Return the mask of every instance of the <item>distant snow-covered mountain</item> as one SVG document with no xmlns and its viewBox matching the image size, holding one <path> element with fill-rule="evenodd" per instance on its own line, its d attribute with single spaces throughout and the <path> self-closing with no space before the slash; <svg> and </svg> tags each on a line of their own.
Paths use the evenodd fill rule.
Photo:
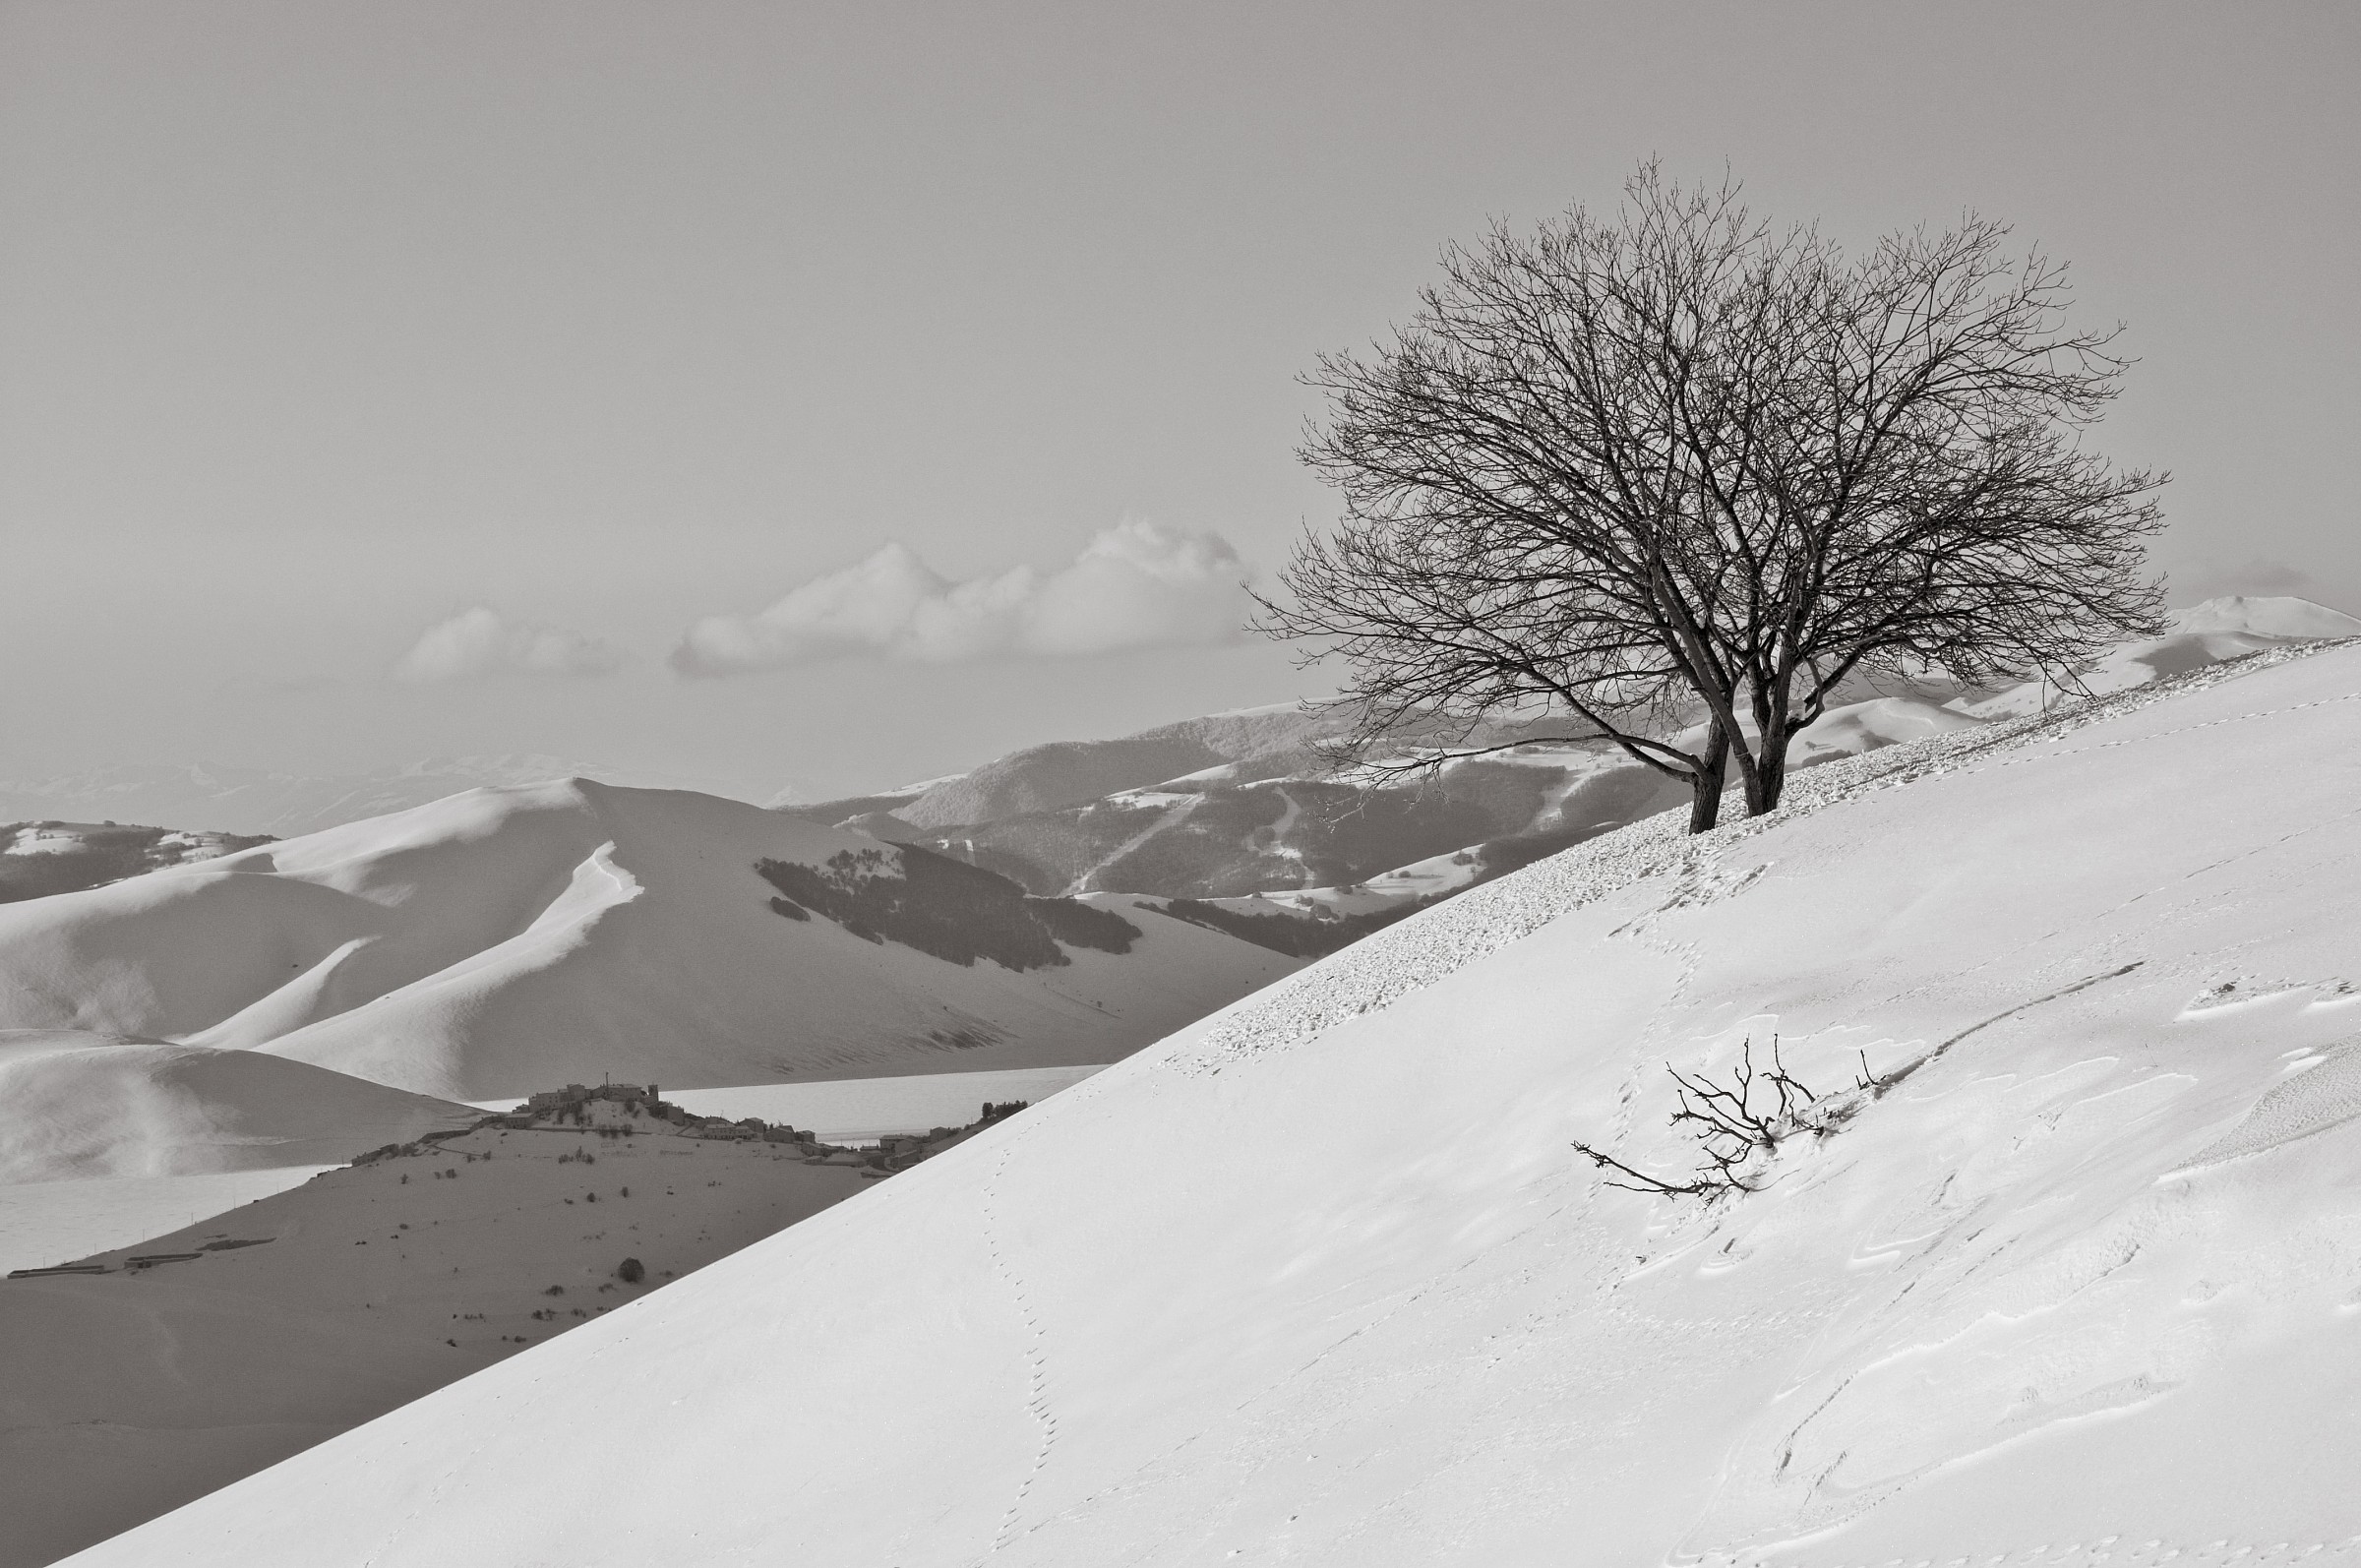
<svg viewBox="0 0 2361 1568">
<path fill-rule="evenodd" d="M 470 791 L 430 805 L 83 891 L 0 906 L 0 1028 L 84 1031 L 266 1053 L 422 1094 L 469 1102 L 601 1073 L 683 1088 L 900 1073 L 1107 1062 L 1290 971 L 1293 959 L 1113 897 L 1043 902 L 992 874 L 715 797 L 575 781 Z"/>
<path fill-rule="evenodd" d="M 546 754 L 516 754 L 426 759 L 362 774 L 319 776 L 204 763 L 127 764 L 74 773 L 0 778 L 0 820 L 170 824 L 171 828 L 285 838 L 409 809 L 472 788 L 539 783 L 565 777 L 589 777 L 616 784 L 662 788 L 710 788 L 704 781 L 608 769 Z"/>
<path fill-rule="evenodd" d="M 83 1030 L 0 1029 L 0 1184 L 86 1177 L 185 1176 L 293 1166 L 335 1165 L 384 1142 L 404 1142 L 432 1129 L 466 1126 L 476 1114 L 470 1109 L 262 1053 L 214 1049 Z"/>
</svg>

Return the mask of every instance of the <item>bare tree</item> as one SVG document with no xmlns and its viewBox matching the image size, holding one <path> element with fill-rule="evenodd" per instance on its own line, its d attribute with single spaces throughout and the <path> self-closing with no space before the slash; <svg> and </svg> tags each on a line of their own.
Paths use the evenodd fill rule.
<svg viewBox="0 0 2361 1568">
<path fill-rule="evenodd" d="M 2160 589 L 2140 575 L 2161 475 L 2117 471 L 2079 445 L 2130 364 L 2110 350 L 2120 329 L 2067 332 L 2064 269 L 2035 253 L 2008 260 L 2005 227 L 1971 216 L 1948 233 L 1892 235 L 1855 263 L 1807 227 L 1775 232 L 1746 213 L 1734 186 L 1683 191 L 1643 165 L 1611 223 L 1576 209 L 1526 237 L 1497 224 L 1479 248 L 1450 247 L 1413 321 L 1367 354 L 1326 355 L 1306 382 L 1330 396 L 1300 454 L 1341 491 L 1346 515 L 1333 537 L 1307 533 L 1257 625 L 1351 666 L 1339 702 L 1357 713 L 1345 750 L 1369 757 L 1401 730 L 1449 726 L 1465 742 L 1488 719 L 1549 713 L 1692 785 L 1691 830 L 1712 827 L 1733 762 L 1751 814 L 1778 806 L 1790 743 L 1853 676 L 1940 677 L 1970 685 L 2036 673 L 2063 680 L 2117 638 L 2157 632 Z M 1428 765 L 1488 748 L 1443 747 L 1398 766 Z"/>
</svg>

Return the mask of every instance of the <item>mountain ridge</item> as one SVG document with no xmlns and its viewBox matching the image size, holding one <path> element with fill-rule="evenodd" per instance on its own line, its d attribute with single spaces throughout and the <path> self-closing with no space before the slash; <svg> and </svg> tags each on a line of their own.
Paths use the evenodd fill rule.
<svg viewBox="0 0 2361 1568">
<path fill-rule="evenodd" d="M 895 941 L 873 942 L 830 920 L 794 920 L 773 909 L 759 861 L 822 864 L 832 855 L 878 850 L 877 840 L 797 822 L 739 801 L 575 781 L 486 790 L 81 892 L 0 906 L 0 1027 L 93 1030 L 267 1053 L 454 1101 L 483 1100 L 597 1070 L 683 1088 L 935 1070 L 1099 1063 L 1285 972 L 1288 959 L 1150 914 L 1135 952 L 1076 950 L 1065 964 L 1034 974 L 950 962 Z M 1101 916 L 1129 920 L 1131 902 L 1110 899 Z"/>
</svg>

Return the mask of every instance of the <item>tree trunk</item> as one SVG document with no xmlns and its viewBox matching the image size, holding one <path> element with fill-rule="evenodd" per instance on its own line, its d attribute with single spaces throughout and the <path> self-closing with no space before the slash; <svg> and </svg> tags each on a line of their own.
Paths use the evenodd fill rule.
<svg viewBox="0 0 2361 1568">
<path fill-rule="evenodd" d="M 1787 756 L 1791 738 L 1782 737 L 1759 745 L 1754 767 L 1747 781 L 1747 808 L 1749 815 L 1758 816 L 1776 810 L 1781 803 L 1787 772 Z"/>
<path fill-rule="evenodd" d="M 1776 755 L 1764 758 L 1760 771 L 1759 784 L 1761 803 L 1751 814 L 1759 815 L 1777 810 L 1783 798 L 1786 774 L 1786 747 L 1782 745 Z"/>
<path fill-rule="evenodd" d="M 1748 815 L 1759 816 L 1777 809 L 1784 794 L 1790 741 L 1787 682 L 1792 679 L 1791 672 L 1783 671 L 1769 691 L 1757 691 L 1755 705 L 1759 731 L 1751 767 L 1745 771 L 1744 782 Z"/>
<path fill-rule="evenodd" d="M 1725 780 L 1729 747 L 1726 734 L 1719 723 L 1711 723 L 1701 770 L 1692 775 L 1693 798 L 1688 832 L 1693 835 L 1712 830 L 1717 824 Z"/>
</svg>

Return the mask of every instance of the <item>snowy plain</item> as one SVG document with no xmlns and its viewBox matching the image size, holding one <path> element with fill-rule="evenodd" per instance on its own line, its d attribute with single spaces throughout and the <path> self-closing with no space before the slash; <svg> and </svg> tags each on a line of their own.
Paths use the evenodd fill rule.
<svg viewBox="0 0 2361 1568">
<path fill-rule="evenodd" d="M 2361 1526 L 2361 647 L 2270 653 L 2070 710 L 1956 732 L 1800 774 L 1782 813 L 1688 841 L 1660 817 L 1465 893 L 1184 1030 L 966 1144 L 682 1282 L 77 1557 L 86 1565 L 830 1562 L 889 1565 L 1296 1563 L 2115 1564 L 2356 1560 Z M 1799 1079 L 1843 1091 L 1859 1071 L 1900 1079 L 1828 1138 L 1784 1145 L 1760 1191 L 1707 1203 L 1614 1190 L 1569 1147 L 1577 1137 L 1678 1179 L 1697 1154 L 1670 1126 L 1670 1067 L 1720 1074 L 1773 1035 Z"/>
<path fill-rule="evenodd" d="M 159 1236 L 305 1182 L 331 1166 L 292 1165 L 185 1175 L 93 1177 L 0 1184 L 0 1272 L 46 1267 Z"/>
<path fill-rule="evenodd" d="M 739 1119 L 751 1116 L 811 1131 L 827 1143 L 860 1143 L 890 1133 L 922 1133 L 937 1125 L 961 1126 L 977 1118 L 982 1104 L 1020 1101 L 1035 1105 L 1104 1069 L 1099 1064 L 903 1076 L 809 1083 L 771 1084 L 668 1092 L 669 1099 L 693 1114 Z"/>
</svg>

